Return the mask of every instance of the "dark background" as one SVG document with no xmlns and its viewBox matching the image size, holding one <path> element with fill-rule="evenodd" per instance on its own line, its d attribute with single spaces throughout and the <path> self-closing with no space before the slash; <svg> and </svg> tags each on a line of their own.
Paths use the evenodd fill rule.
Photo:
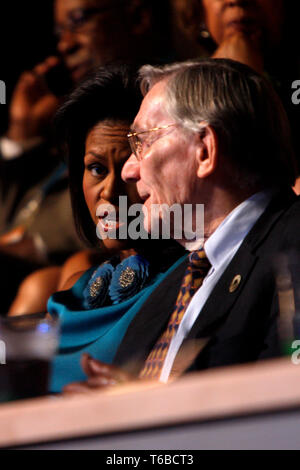
<svg viewBox="0 0 300 470">
<path fill-rule="evenodd" d="M 7 124 L 8 103 L 20 73 L 30 69 L 50 55 L 55 53 L 55 38 L 53 34 L 53 0 L 2 0 L 0 18 L 0 50 L 1 54 L 0 67 L 0 79 L 5 81 L 7 89 L 7 105 L 0 105 L 0 136 L 5 131 Z M 300 45 L 299 28 L 300 2 L 294 2 L 286 0 L 288 9 L 288 20 L 286 24 L 285 44 L 278 60 L 283 74 L 288 76 L 290 82 L 300 79 L 299 68 Z M 291 102 L 292 91 L 290 85 L 286 91 L 288 95 L 287 101 Z M 290 63 L 296 65 L 288 71 Z M 300 105 L 293 112 L 300 112 Z M 188 57 L 189 53 L 185 51 Z"/>
<path fill-rule="evenodd" d="M 29 70 L 35 65 L 40 62 L 50 54 L 55 53 L 55 39 L 52 33 L 53 29 L 53 25 L 52 0 L 27 0 L 9 1 L 5 0 L 1 2 L 0 45 L 1 56 L 0 67 L 0 80 L 5 81 L 7 94 L 7 105 L 0 105 L 0 133 L 4 131 L 7 125 L 7 120 L 8 104 L 15 84 L 21 72 L 27 69 Z"/>
</svg>

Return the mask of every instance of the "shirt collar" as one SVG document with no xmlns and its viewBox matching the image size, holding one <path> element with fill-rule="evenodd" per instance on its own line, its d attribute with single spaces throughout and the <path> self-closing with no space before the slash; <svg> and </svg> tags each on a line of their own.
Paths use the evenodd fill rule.
<svg viewBox="0 0 300 470">
<path fill-rule="evenodd" d="M 232 252 L 232 250 L 237 250 L 242 242 L 258 219 L 266 209 L 273 196 L 273 190 L 265 190 L 255 194 L 240 204 L 227 216 L 213 233 L 207 240 L 204 245 L 205 252 L 208 259 L 214 269 L 217 269 L 222 263 Z"/>
</svg>

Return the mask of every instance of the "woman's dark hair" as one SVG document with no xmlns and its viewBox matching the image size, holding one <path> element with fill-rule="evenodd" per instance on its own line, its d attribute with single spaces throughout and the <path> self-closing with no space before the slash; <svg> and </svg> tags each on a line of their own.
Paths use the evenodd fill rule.
<svg viewBox="0 0 300 470">
<path fill-rule="evenodd" d="M 90 130 L 98 123 L 108 121 L 112 123 L 126 123 L 129 127 L 138 111 L 142 98 L 136 80 L 136 68 L 128 65 L 110 65 L 99 68 L 95 74 L 76 88 L 58 111 L 55 122 L 56 133 L 59 142 L 67 156 L 69 171 L 69 182 L 73 214 L 77 231 L 80 237 L 85 241 L 94 246 L 98 241 L 96 234 L 96 229 L 87 208 L 82 189 L 82 181 L 84 169 L 85 139 Z"/>
</svg>

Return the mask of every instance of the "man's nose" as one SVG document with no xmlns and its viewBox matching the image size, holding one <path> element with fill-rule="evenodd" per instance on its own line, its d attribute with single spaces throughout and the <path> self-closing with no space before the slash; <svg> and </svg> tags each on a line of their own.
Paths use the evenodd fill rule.
<svg viewBox="0 0 300 470">
<path fill-rule="evenodd" d="M 132 154 L 126 162 L 123 167 L 121 174 L 122 179 L 127 183 L 136 182 L 140 179 L 140 163 L 134 155 Z"/>
<path fill-rule="evenodd" d="M 63 55 L 68 54 L 75 52 L 78 47 L 78 42 L 75 33 L 67 29 L 64 29 L 61 33 L 61 34 L 58 41 L 57 46 L 58 51 Z"/>
</svg>

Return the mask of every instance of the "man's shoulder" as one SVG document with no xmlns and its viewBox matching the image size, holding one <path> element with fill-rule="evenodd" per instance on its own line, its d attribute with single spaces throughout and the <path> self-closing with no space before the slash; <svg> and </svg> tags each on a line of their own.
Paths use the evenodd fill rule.
<svg viewBox="0 0 300 470">
<path fill-rule="evenodd" d="M 278 193 L 270 203 L 260 218 L 249 233 L 245 240 L 246 244 L 251 247 L 252 251 L 263 253 L 266 247 L 275 251 L 283 251 L 291 246 L 300 247 L 300 239 L 299 235 L 300 227 L 300 197 L 295 195 L 291 192 Z"/>
<path fill-rule="evenodd" d="M 287 205 L 285 210 L 283 210 L 282 215 L 278 218 L 278 222 L 274 226 L 273 230 L 277 237 L 283 242 L 290 239 L 290 240 L 294 239 L 300 246 L 300 238 L 299 234 L 300 228 L 300 196 L 297 196 Z"/>
<path fill-rule="evenodd" d="M 287 216 L 293 219 L 294 218 L 299 221 L 300 205 L 300 196 L 295 196 L 295 197 L 291 202 L 291 203 L 288 207 L 286 212 Z"/>
<path fill-rule="evenodd" d="M 274 225 L 274 230 L 282 230 L 282 228 L 286 232 L 296 233 L 296 229 L 300 227 L 300 196 L 295 196 L 286 206 L 283 210 L 281 215 L 278 219 L 278 223 Z M 296 238 L 300 238 L 299 236 Z"/>
</svg>

